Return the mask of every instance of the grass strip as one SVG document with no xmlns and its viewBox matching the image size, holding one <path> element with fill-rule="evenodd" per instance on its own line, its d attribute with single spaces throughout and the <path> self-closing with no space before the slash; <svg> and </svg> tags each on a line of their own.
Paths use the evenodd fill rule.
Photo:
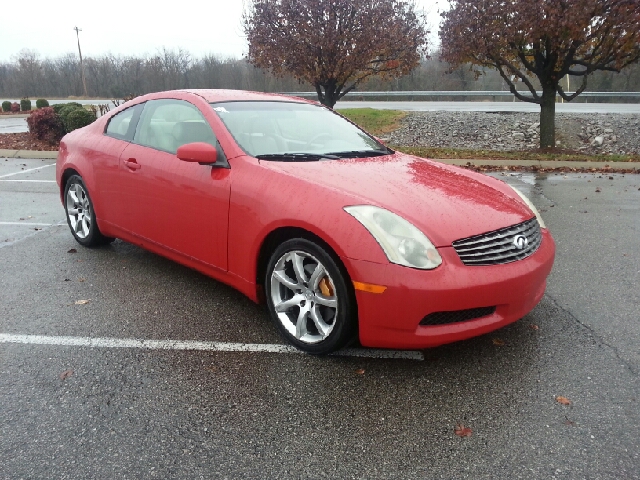
<svg viewBox="0 0 640 480">
<path fill-rule="evenodd" d="M 400 127 L 400 122 L 407 114 L 407 112 L 396 110 L 382 110 L 370 108 L 353 108 L 349 109 L 340 109 L 338 112 L 373 135 L 382 135 L 387 134 L 396 130 Z"/>
</svg>

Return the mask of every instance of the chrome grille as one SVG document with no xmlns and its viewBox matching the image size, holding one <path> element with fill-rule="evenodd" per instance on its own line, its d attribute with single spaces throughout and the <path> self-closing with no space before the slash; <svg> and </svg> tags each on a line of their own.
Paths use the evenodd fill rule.
<svg viewBox="0 0 640 480">
<path fill-rule="evenodd" d="M 465 265 L 492 265 L 508 263 L 526 258 L 537 250 L 542 240 L 539 223 L 535 217 L 528 221 L 509 227 L 455 241 L 452 245 Z M 519 249 L 513 241 L 521 235 L 527 238 L 527 245 Z"/>
</svg>

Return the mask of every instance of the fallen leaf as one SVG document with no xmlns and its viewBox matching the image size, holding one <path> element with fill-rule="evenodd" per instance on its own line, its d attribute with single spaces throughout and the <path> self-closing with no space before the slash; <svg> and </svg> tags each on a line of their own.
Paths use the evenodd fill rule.
<svg viewBox="0 0 640 480">
<path fill-rule="evenodd" d="M 75 248 L 71 248 L 67 253 L 77 253 L 77 250 Z"/>
<path fill-rule="evenodd" d="M 365 373 L 365 369 L 361 368 L 362 369 L 358 369 L 354 372 L 357 374 L 362 375 Z"/>
<path fill-rule="evenodd" d="M 565 414 L 565 420 L 566 418 L 565 424 L 571 426 L 576 426 L 576 423 L 573 421 L 569 420 L 567 416 Z"/>
<path fill-rule="evenodd" d="M 504 346 L 505 344 L 506 343 L 502 340 L 498 338 L 493 338 L 492 341 L 493 344 L 499 346 Z"/>
<path fill-rule="evenodd" d="M 76 302 L 75 300 L 75 305 L 84 305 L 89 303 L 91 301 L 89 300 L 77 300 Z"/>
<path fill-rule="evenodd" d="M 458 424 L 454 429 L 454 432 L 457 436 L 462 437 L 470 437 L 472 434 L 472 429 L 468 427 L 466 427 L 462 424 Z"/>
<path fill-rule="evenodd" d="M 539 330 L 539 326 L 534 324 L 530 324 L 529 328 L 530 327 L 533 330 Z"/>
<path fill-rule="evenodd" d="M 79 278 L 78 281 L 80 282 L 84 282 L 87 280 L 84 278 Z"/>
<path fill-rule="evenodd" d="M 73 375 L 74 371 L 71 369 L 67 369 L 69 370 L 66 370 L 59 375 L 59 377 L 61 380 L 65 380 L 67 378 Z"/>
<path fill-rule="evenodd" d="M 570 405 L 571 403 L 571 401 L 567 398 L 563 396 L 557 396 L 556 399 L 557 402 L 563 405 Z"/>
</svg>

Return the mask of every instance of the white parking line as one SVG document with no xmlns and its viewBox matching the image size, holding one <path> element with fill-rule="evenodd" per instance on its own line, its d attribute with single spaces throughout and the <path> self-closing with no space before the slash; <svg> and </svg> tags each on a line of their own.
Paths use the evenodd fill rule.
<svg viewBox="0 0 640 480">
<path fill-rule="evenodd" d="M 56 181 L 54 180 L 25 180 L 15 179 L 12 179 L 8 180 L 0 180 L 0 182 L 22 182 L 41 183 L 56 183 Z"/>
<path fill-rule="evenodd" d="M 0 225 L 19 226 L 49 226 L 58 225 L 60 224 L 42 223 L 21 222 L 0 222 Z"/>
<path fill-rule="evenodd" d="M 53 336 L 6 334 L 0 334 L 0 343 L 30 344 L 39 345 L 70 346 L 98 348 L 134 348 L 158 350 L 191 350 L 229 352 L 252 352 L 298 354 L 304 353 L 292 346 L 273 344 L 256 344 L 175 340 L 152 340 L 136 339 Z M 338 356 L 361 357 L 370 358 L 416 360 L 421 361 L 425 358 L 422 353 L 417 351 L 405 351 L 374 349 L 345 349 L 332 354 Z"/>
<path fill-rule="evenodd" d="M 56 163 L 52 163 L 54 164 L 49 164 L 40 166 L 38 167 L 25 170 L 22 170 L 18 172 L 11 173 L 3 175 L 0 175 L 0 178 L 4 178 L 16 175 L 27 173 L 33 171 L 39 170 L 43 168 L 51 167 L 56 165 Z"/>
</svg>

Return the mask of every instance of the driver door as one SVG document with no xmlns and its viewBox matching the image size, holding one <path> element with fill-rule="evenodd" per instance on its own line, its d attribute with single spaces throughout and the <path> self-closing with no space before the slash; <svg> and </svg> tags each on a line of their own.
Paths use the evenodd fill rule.
<svg viewBox="0 0 640 480">
<path fill-rule="evenodd" d="M 179 146 L 193 142 L 205 142 L 217 146 L 217 140 L 209 124 L 196 106 L 184 100 L 165 99 L 148 101 L 141 115 L 133 141 L 120 155 L 118 187 L 120 198 L 126 207 L 122 227 L 134 235 L 172 251 L 222 269 L 227 270 L 227 235 L 230 188 L 230 170 L 178 160 L 176 153 Z"/>
</svg>

